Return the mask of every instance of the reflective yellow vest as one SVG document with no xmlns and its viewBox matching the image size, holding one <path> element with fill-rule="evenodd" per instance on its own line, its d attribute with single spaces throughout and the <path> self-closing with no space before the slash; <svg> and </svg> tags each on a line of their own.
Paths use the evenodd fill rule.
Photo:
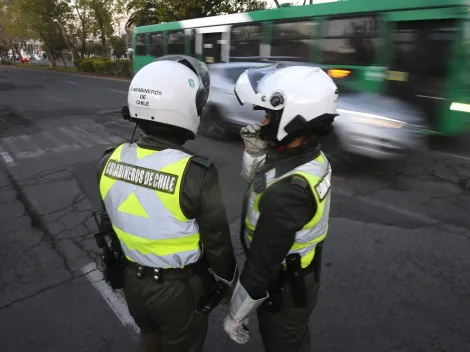
<svg viewBox="0 0 470 352">
<path fill-rule="evenodd" d="M 271 185 L 282 179 L 293 175 L 297 175 L 307 180 L 317 203 L 317 209 L 316 213 L 313 217 L 301 230 L 296 233 L 295 241 L 288 254 L 297 253 L 301 255 L 301 262 L 303 268 L 307 267 L 312 261 L 315 255 L 315 249 L 317 244 L 327 237 L 331 194 L 331 167 L 325 155 L 322 152 L 316 159 L 298 167 L 283 175 L 276 179 L 276 170 L 272 169 L 265 174 L 266 182 L 266 187 L 262 193 L 255 193 L 252 186 L 249 194 L 247 208 L 247 214 L 245 220 L 245 237 L 248 247 L 251 242 L 260 213 L 258 208 L 259 202 L 262 196 Z"/>
<path fill-rule="evenodd" d="M 150 267 L 161 268 L 178 268 L 196 262 L 201 254 L 199 243 L 200 239 L 199 230 L 195 219 L 189 219 L 184 216 L 180 204 L 180 191 L 183 175 L 191 156 L 181 151 L 170 149 L 158 151 L 141 148 L 134 144 L 125 143 L 119 146 L 112 154 L 104 168 L 100 182 L 100 193 L 114 230 L 119 238 L 123 251 L 128 260 Z"/>
</svg>

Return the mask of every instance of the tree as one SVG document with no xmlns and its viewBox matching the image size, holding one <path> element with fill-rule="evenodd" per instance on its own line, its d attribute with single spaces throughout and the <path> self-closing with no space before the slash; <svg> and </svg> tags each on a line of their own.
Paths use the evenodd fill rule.
<svg viewBox="0 0 470 352">
<path fill-rule="evenodd" d="M 132 0 L 127 3 L 126 10 L 131 13 L 125 27 L 130 28 L 134 26 L 139 26 L 164 22 L 169 22 L 206 17 L 211 16 L 257 10 L 266 8 L 266 3 L 256 0 L 174 0 L 170 1 L 166 0 Z"/>
<path fill-rule="evenodd" d="M 113 51 L 113 53 L 116 57 L 120 58 L 127 52 L 126 48 L 126 44 L 124 38 L 118 36 L 114 36 L 110 38 L 110 43 L 112 47 Z"/>
<path fill-rule="evenodd" d="M 32 32 L 36 34 L 43 42 L 52 68 L 56 66 L 55 59 L 55 51 L 56 44 L 63 36 L 57 23 L 63 23 L 67 20 L 70 9 L 68 2 L 61 0 L 15 0 L 14 5 L 17 9 L 19 16 L 24 22 L 26 27 Z"/>
<path fill-rule="evenodd" d="M 63 42 L 67 47 L 70 51 L 72 55 L 72 60 L 78 59 L 80 57 L 74 43 L 73 42 L 63 24 L 58 20 L 54 19 L 53 22 L 57 24 L 59 31 L 61 35 L 61 39 L 63 39 Z"/>
<path fill-rule="evenodd" d="M 112 24 L 113 24 L 113 2 L 105 0 L 87 0 L 92 11 L 96 22 L 94 27 L 92 27 L 92 33 L 95 35 L 99 34 L 103 51 L 102 55 L 107 55 L 108 52 L 106 44 L 106 38 L 111 36 L 114 31 Z"/>
<path fill-rule="evenodd" d="M 103 51 L 103 47 L 102 47 L 101 43 L 89 43 L 87 47 L 87 54 L 89 55 L 93 55 L 97 56 L 102 55 Z"/>
<path fill-rule="evenodd" d="M 20 59 L 22 58 L 21 51 L 21 45 L 28 39 L 36 37 L 35 33 L 32 33 L 22 17 L 16 2 L 9 0 L 0 0 L 0 40 L 8 47 L 12 49 L 13 55 L 17 55 Z"/>
<path fill-rule="evenodd" d="M 133 0 L 129 2 L 126 8 L 127 12 L 130 12 L 131 14 L 127 20 L 125 27 L 126 27 L 126 31 L 136 26 L 150 25 L 151 24 L 159 23 L 159 16 L 157 10 L 157 6 L 155 3 L 139 0 Z"/>
<path fill-rule="evenodd" d="M 93 17 L 93 13 L 90 7 L 90 1 L 86 0 L 75 0 L 71 4 L 72 16 L 77 19 L 75 27 L 73 24 L 73 20 L 69 22 L 69 31 L 73 33 L 78 39 L 81 56 L 82 59 L 87 51 L 87 41 L 91 31 L 92 23 L 94 21 Z"/>
</svg>

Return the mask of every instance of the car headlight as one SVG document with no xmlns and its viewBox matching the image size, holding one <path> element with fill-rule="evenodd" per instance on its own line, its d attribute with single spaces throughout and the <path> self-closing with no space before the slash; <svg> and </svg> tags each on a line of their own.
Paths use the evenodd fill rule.
<svg viewBox="0 0 470 352">
<path fill-rule="evenodd" d="M 377 126 L 379 127 L 394 128 L 403 128 L 406 124 L 405 122 L 393 119 L 378 115 L 348 110 L 341 109 L 337 109 L 338 112 L 347 114 L 350 118 L 359 123 Z"/>
</svg>

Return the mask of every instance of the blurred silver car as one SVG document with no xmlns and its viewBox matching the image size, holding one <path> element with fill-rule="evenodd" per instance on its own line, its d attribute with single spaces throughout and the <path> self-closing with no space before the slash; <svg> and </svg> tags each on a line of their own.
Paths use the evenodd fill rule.
<svg viewBox="0 0 470 352">
<path fill-rule="evenodd" d="M 338 115 L 333 124 L 340 150 L 354 154 L 379 159 L 393 158 L 406 155 L 409 151 L 420 149 L 424 146 L 425 136 L 423 131 L 427 129 L 425 114 L 409 104 L 394 98 L 371 93 L 340 93 L 337 108 Z"/>
<path fill-rule="evenodd" d="M 211 90 L 209 100 L 204 109 L 201 120 L 201 132 L 204 134 L 216 139 L 225 139 L 239 134 L 241 128 L 246 126 L 255 122 L 261 122 L 264 118 L 264 111 L 255 111 L 251 105 L 240 105 L 234 93 L 234 87 L 237 80 L 244 71 L 250 68 L 266 65 L 266 63 L 253 62 L 249 63 L 245 62 L 239 63 L 234 63 L 228 63 L 212 64 L 208 66 L 211 80 Z"/>
<path fill-rule="evenodd" d="M 337 83 L 339 87 L 338 114 L 333 123 L 334 134 L 340 151 L 377 159 L 382 159 L 398 157 L 404 155 L 411 150 L 421 148 L 424 140 L 424 131 L 427 127 L 426 118 L 424 114 L 413 106 L 394 98 L 371 93 L 362 93 L 350 91 Z M 209 66 L 211 77 L 211 91 L 208 103 L 203 113 L 202 120 L 202 133 L 216 139 L 225 139 L 239 134 L 240 128 L 255 122 L 261 122 L 264 117 L 264 111 L 255 111 L 251 105 L 240 105 L 234 93 L 234 85 L 239 76 L 247 69 L 259 66 L 266 65 L 266 62 L 236 62 L 230 63 L 213 64 Z M 288 62 L 284 64 L 312 65 L 312 64 Z"/>
</svg>

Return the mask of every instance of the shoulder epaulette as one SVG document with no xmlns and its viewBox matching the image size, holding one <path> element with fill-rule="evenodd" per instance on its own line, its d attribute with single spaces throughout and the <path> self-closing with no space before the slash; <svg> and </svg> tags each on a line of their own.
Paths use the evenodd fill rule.
<svg viewBox="0 0 470 352">
<path fill-rule="evenodd" d="M 103 154 L 103 156 L 108 155 L 106 154 L 110 154 L 118 147 L 116 146 L 114 147 L 110 147 L 105 150 Z"/>
<path fill-rule="evenodd" d="M 305 178 L 301 176 L 295 175 L 294 174 L 291 178 L 291 183 L 295 185 L 299 186 L 303 188 L 307 188 L 309 185 L 308 181 Z"/>
<path fill-rule="evenodd" d="M 194 156 L 190 159 L 194 162 L 200 165 L 206 167 L 204 168 L 209 168 L 212 164 L 212 163 L 209 159 L 202 157 L 198 156 Z"/>
</svg>

